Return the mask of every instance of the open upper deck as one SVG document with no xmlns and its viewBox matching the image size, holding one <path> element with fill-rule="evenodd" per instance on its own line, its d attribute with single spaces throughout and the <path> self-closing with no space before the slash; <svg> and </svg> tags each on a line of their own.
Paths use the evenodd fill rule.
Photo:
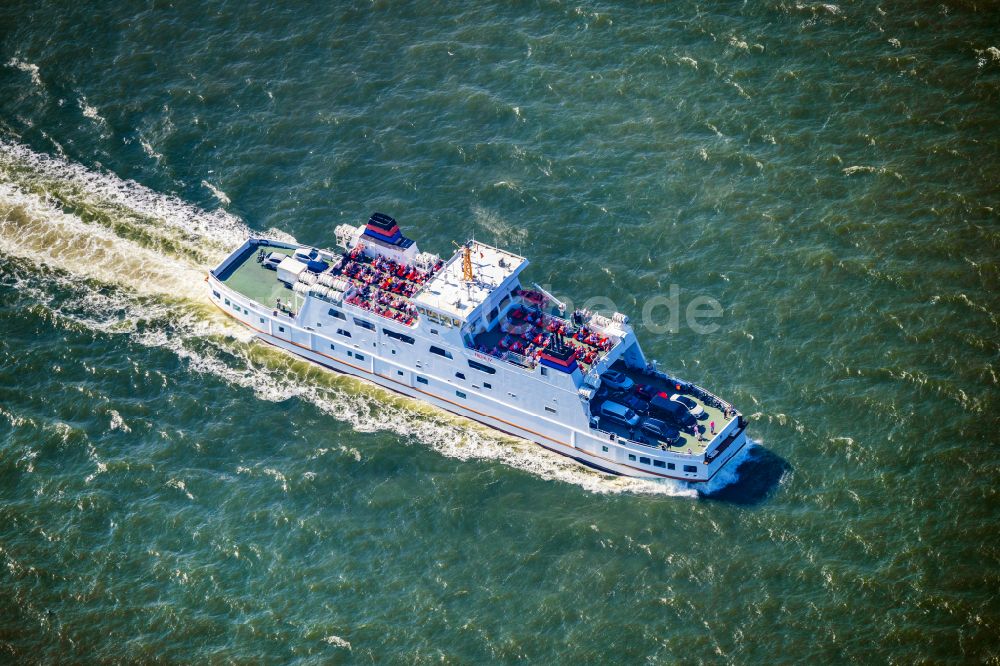
<svg viewBox="0 0 1000 666">
<path fill-rule="evenodd" d="M 434 265 L 421 269 L 398 262 L 386 256 L 368 256 L 360 246 L 341 254 L 288 244 L 254 239 L 238 255 L 230 259 L 216 275 L 224 284 L 246 297 L 271 309 L 279 309 L 291 314 L 298 310 L 302 299 L 308 294 L 339 304 L 343 302 L 406 325 L 412 325 L 418 316 L 410 299 L 435 273 L 439 266 Z M 276 267 L 267 257 L 292 257 L 301 252 L 316 254 L 315 269 L 291 260 L 288 266 L 297 270 L 296 274 L 284 273 L 285 262 Z"/>
<path fill-rule="evenodd" d="M 464 321 L 498 289 L 513 282 L 516 277 L 528 263 L 524 258 L 501 249 L 476 241 L 472 241 L 457 251 L 414 297 L 415 303 Z M 465 269 L 471 270 L 472 280 L 466 280 Z M 467 255 L 469 266 L 464 266 Z"/>
<path fill-rule="evenodd" d="M 254 259 L 262 247 L 252 244 L 248 247 L 223 270 L 215 276 L 227 286 L 246 297 L 271 309 L 276 309 L 279 300 L 283 303 L 291 303 L 293 294 L 293 290 L 277 279 L 276 272 L 268 269 Z M 296 248 L 280 246 L 268 246 L 265 250 L 288 256 L 292 255 Z"/>
</svg>

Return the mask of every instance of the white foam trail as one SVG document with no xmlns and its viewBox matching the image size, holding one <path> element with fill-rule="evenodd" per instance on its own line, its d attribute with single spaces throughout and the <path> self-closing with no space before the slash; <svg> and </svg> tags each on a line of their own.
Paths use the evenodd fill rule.
<svg viewBox="0 0 1000 666">
<path fill-rule="evenodd" d="M 138 224 L 144 223 L 160 232 L 170 231 L 190 243 L 209 244 L 221 255 L 242 243 L 249 234 L 249 230 L 239 218 L 224 211 L 205 211 L 178 198 L 156 192 L 132 180 L 124 180 L 112 174 L 92 171 L 62 158 L 38 153 L 19 143 L 0 140 L 0 177 L 13 180 L 30 182 L 36 188 L 49 192 L 76 197 L 107 210 L 128 213 L 133 216 L 132 222 Z M 268 235 L 292 239 L 286 234 L 272 229 Z"/>
<path fill-rule="evenodd" d="M 24 192 L 10 184 L 0 181 L 0 245 L 5 253 L 26 259 L 37 265 L 63 268 L 80 277 L 130 288 L 140 294 L 169 296 L 204 301 L 203 284 L 204 273 L 191 265 L 165 255 L 154 252 L 103 227 L 83 222 L 79 217 L 62 212 L 56 206 L 37 195 Z"/>
<path fill-rule="evenodd" d="M 157 223 L 222 249 L 244 241 L 247 227 L 228 213 L 206 213 L 173 197 L 165 197 L 136 184 L 0 141 L 0 251 L 42 268 L 28 276 L 15 273 L 16 289 L 38 303 L 48 304 L 55 317 L 112 334 L 126 334 L 137 344 L 168 349 L 188 360 L 191 370 L 211 374 L 237 386 L 249 388 L 262 400 L 279 401 L 297 396 L 360 431 L 390 431 L 406 442 L 416 440 L 448 457 L 496 461 L 546 479 L 571 483 L 594 493 L 625 493 L 697 496 L 697 492 L 683 482 L 643 480 L 602 474 L 524 440 L 509 437 L 423 403 L 397 395 L 365 382 L 331 372 L 269 347 L 250 343 L 251 334 L 209 306 L 203 282 L 205 266 L 186 255 L 163 252 L 118 234 L 115 227 L 65 212 L 44 193 L 51 187 L 69 189 L 86 204 L 127 219 L 126 229 L 154 233 Z M 58 289 L 78 296 L 56 307 L 50 293 Z M 80 278 L 120 287 L 115 290 L 89 289 Z M 193 339 L 203 342 L 194 351 Z"/>
</svg>

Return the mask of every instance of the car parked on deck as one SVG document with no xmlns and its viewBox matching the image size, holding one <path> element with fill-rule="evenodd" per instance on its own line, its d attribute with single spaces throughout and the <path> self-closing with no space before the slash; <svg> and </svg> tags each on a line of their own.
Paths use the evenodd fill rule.
<svg viewBox="0 0 1000 666">
<path fill-rule="evenodd" d="M 679 394 L 674 394 L 670 396 L 670 400 L 683 405 L 695 419 L 707 418 L 707 415 L 703 407 L 690 397 Z"/>
<path fill-rule="evenodd" d="M 622 393 L 614 398 L 614 400 L 632 409 L 639 414 L 642 415 L 648 414 L 650 407 L 648 402 L 630 393 Z"/>
<path fill-rule="evenodd" d="M 601 377 L 602 383 L 613 389 L 628 391 L 634 386 L 635 382 L 624 374 L 618 371 L 608 370 Z"/>
<path fill-rule="evenodd" d="M 659 415 L 669 422 L 674 424 L 683 429 L 687 429 L 695 425 L 697 421 L 685 406 L 677 402 L 671 400 L 668 394 L 661 392 L 652 398 L 650 402 L 651 408 Z"/>
<path fill-rule="evenodd" d="M 651 399 L 658 392 L 653 386 L 646 384 L 635 384 L 632 389 L 632 392 L 639 397 L 647 401 Z"/>
<path fill-rule="evenodd" d="M 661 441 L 671 445 L 676 443 L 679 439 L 680 432 L 674 427 L 659 419 L 650 417 L 643 420 L 641 430 L 656 441 Z"/>
<path fill-rule="evenodd" d="M 603 403 L 600 410 L 602 417 L 614 422 L 631 427 L 636 426 L 640 420 L 639 416 L 634 410 L 619 403 L 610 400 Z"/>
</svg>

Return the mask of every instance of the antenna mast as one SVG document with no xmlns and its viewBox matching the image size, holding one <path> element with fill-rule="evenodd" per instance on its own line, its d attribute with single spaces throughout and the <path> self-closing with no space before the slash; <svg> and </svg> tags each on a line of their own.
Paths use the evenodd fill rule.
<svg viewBox="0 0 1000 666">
<path fill-rule="evenodd" d="M 463 251 L 463 280 L 468 283 L 473 281 L 474 279 L 471 256 L 471 243 L 467 241 L 464 245 L 460 246 L 453 241 L 453 244 Z"/>
</svg>

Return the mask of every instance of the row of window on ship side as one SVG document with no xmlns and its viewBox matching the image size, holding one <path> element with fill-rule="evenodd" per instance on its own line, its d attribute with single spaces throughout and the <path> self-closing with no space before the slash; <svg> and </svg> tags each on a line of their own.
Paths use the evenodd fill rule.
<svg viewBox="0 0 1000 666">
<path fill-rule="evenodd" d="M 671 470 L 677 469 L 675 463 L 647 457 L 628 453 L 628 461 Z M 388 337 L 410 345 L 415 345 L 415 337 L 384 327 L 381 332 Z M 469 367 L 482 373 L 490 375 L 496 374 L 496 368 L 467 358 L 467 363 Z M 453 355 L 448 350 L 431 344 L 429 352 L 453 361 Z M 355 324 L 374 333 L 377 328 L 370 322 L 356 317 L 352 317 Z M 238 313 L 250 314 L 249 310 L 231 302 L 227 297 L 224 302 Z M 347 356 L 361 362 L 366 360 L 364 354 L 351 350 L 346 350 Z M 329 314 L 339 320 L 348 321 L 345 314 L 330 307 Z M 697 473 L 697 467 L 692 465 L 683 465 L 684 473 Z M 429 386 L 429 381 L 426 377 L 415 375 L 417 383 Z M 353 337 L 350 331 L 338 328 L 336 333 L 347 338 Z M 456 398 L 467 399 L 465 391 L 455 390 Z M 463 380 L 467 379 L 463 371 L 455 371 L 455 377 Z M 482 381 L 481 386 L 485 389 L 493 389 L 492 383 Z M 543 409 L 553 414 L 558 414 L 557 410 L 547 405 Z M 278 326 L 278 332 L 285 333 L 285 326 Z M 330 349 L 336 351 L 336 346 L 331 342 Z M 604 452 L 608 451 L 608 446 L 601 446 Z M 213 292 L 217 299 L 221 296 L 218 292 Z M 511 398 L 516 398 L 516 394 L 508 394 Z M 260 322 L 265 324 L 265 318 L 261 317 Z M 401 377 L 404 371 L 396 371 Z M 480 388 L 475 383 L 473 388 Z"/>
<path fill-rule="evenodd" d="M 649 465 L 659 468 L 664 468 L 670 470 L 676 470 L 676 465 L 672 462 L 668 462 L 658 459 L 654 459 L 644 456 L 638 456 L 638 461 L 640 464 Z M 696 473 L 699 469 L 694 465 L 683 465 L 683 471 L 686 473 Z M 637 462 L 637 454 L 629 453 L 627 457 L 630 462 Z M 602 451 L 606 453 L 609 452 L 609 447 L 603 444 Z"/>
<path fill-rule="evenodd" d="M 415 337 L 384 327 L 381 332 L 389 338 L 411 345 L 415 345 Z M 487 375 L 495 375 L 497 371 L 495 367 L 470 359 L 465 359 L 470 368 Z M 453 354 L 444 348 L 434 345 L 429 345 L 429 352 L 450 360 L 454 360 Z M 351 319 L 355 325 L 372 332 L 377 332 L 375 325 L 364 319 L 352 316 Z M 225 297 L 224 303 L 238 313 L 249 315 L 250 311 Z M 345 322 L 349 321 L 347 315 L 334 308 L 329 308 L 328 313 L 331 317 Z M 361 362 L 365 361 L 366 357 L 358 351 L 346 350 L 347 356 Z M 349 330 L 337 327 L 336 334 L 344 338 L 353 339 L 353 333 Z M 478 385 L 474 383 L 472 388 L 492 390 L 493 386 L 491 382 L 481 381 Z M 416 381 L 421 384 L 429 385 L 428 379 L 421 376 L 416 376 Z M 543 407 L 547 413 L 558 414 L 557 409 L 547 405 Z M 466 375 L 460 371 L 455 371 L 455 378 L 466 380 Z M 467 394 L 462 391 L 456 391 L 456 397 L 467 400 Z M 284 326 L 278 324 L 277 333 L 287 333 Z M 337 351 L 336 344 L 330 343 L 330 351 Z M 517 399 L 517 393 L 507 393 L 510 398 Z M 260 316 L 260 323 L 265 324 L 267 320 Z M 221 295 L 213 291 L 213 295 L 220 299 Z M 403 371 L 396 371 L 398 375 L 403 376 Z M 322 327 L 321 323 L 317 321 L 317 326 Z"/>
</svg>

